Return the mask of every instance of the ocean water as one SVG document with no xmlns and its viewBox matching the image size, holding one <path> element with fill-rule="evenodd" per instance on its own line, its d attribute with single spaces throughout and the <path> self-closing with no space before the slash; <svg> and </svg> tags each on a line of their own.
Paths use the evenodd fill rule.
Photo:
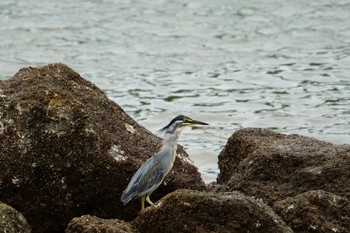
<svg viewBox="0 0 350 233">
<path fill-rule="evenodd" d="M 138 0 L 81 0 L 73 1 L 25 0 L 1 0 L 0 8 L 0 80 L 13 76 L 22 67 L 43 65 L 56 62 L 65 63 L 107 93 L 108 97 L 117 103 L 140 124 L 154 133 L 177 115 L 182 114 L 207 122 L 211 126 L 185 129 L 180 140 L 201 173 L 206 182 L 214 181 L 218 173 L 217 157 L 232 133 L 243 127 L 262 127 L 288 134 L 296 133 L 339 144 L 349 143 L 350 135 L 350 1 L 254 0 L 247 1 L 229 0 L 194 0 L 190 1 L 156 0 L 152 1 Z"/>
</svg>

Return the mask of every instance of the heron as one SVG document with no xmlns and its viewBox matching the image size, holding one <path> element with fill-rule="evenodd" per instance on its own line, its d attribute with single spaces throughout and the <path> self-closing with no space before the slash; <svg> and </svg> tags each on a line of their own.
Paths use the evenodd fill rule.
<svg viewBox="0 0 350 233">
<path fill-rule="evenodd" d="M 137 198 L 141 197 L 141 212 L 145 207 L 145 200 L 151 205 L 155 204 L 150 200 L 150 196 L 160 185 L 173 166 L 175 160 L 178 138 L 183 128 L 187 126 L 198 125 L 208 125 L 207 123 L 191 119 L 192 118 L 182 115 L 180 115 L 171 120 L 169 124 L 159 130 L 160 133 L 164 133 L 164 137 L 159 152 L 155 154 L 148 159 L 140 167 L 132 177 L 127 187 L 122 193 L 121 200 L 125 206 L 132 198 Z"/>
</svg>

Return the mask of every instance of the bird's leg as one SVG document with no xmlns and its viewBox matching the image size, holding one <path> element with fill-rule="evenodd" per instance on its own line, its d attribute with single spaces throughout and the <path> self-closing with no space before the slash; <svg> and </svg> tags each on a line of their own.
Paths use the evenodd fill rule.
<svg viewBox="0 0 350 233">
<path fill-rule="evenodd" d="M 145 206 L 145 196 L 142 196 L 141 199 L 141 211 L 144 210 Z"/>
<path fill-rule="evenodd" d="M 150 195 L 148 195 L 146 196 L 146 200 L 150 205 L 154 205 L 154 204 L 150 199 Z"/>
</svg>

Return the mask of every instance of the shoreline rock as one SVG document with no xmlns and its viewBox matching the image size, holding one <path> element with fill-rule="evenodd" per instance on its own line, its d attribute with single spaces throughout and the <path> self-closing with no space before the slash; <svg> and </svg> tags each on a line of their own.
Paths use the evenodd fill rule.
<svg viewBox="0 0 350 233">
<path fill-rule="evenodd" d="M 89 215 L 85 215 L 80 217 L 75 218 L 70 221 L 66 230 L 65 233 L 82 233 L 97 232 L 120 233 L 136 233 L 131 224 L 119 219 L 102 219 L 98 217 Z"/>
<path fill-rule="evenodd" d="M 87 214 L 97 215 L 104 218 L 122 218 L 128 220 L 135 218 L 140 208 L 138 200 L 133 201 L 125 207 L 119 199 L 130 178 L 139 166 L 150 156 L 158 150 L 161 140 L 136 122 L 115 103 L 107 98 L 105 94 L 93 84 L 85 80 L 77 73 L 64 64 L 51 64 L 46 66 L 23 68 L 9 80 L 0 81 L 1 94 L 0 99 L 0 162 L 0 199 L 19 210 L 25 216 L 35 232 L 63 232 L 71 218 Z M 153 196 L 154 201 L 177 189 L 184 188 L 204 190 L 205 186 L 196 167 L 188 162 L 188 156 L 180 145 L 173 169 Z"/>
<path fill-rule="evenodd" d="M 125 229 L 132 233 L 140 232 L 144 233 L 161 232 L 173 233 L 182 232 L 232 232 L 243 233 L 247 232 L 256 233 L 260 232 L 269 233 L 294 233 L 273 211 L 270 207 L 238 192 L 217 193 L 189 190 L 178 190 L 169 194 L 156 203 L 155 206 L 149 207 L 143 211 L 132 221 L 128 223 L 115 219 L 111 220 L 106 220 L 93 216 L 82 216 L 71 221 L 66 233 L 117 232 L 121 232 Z"/>
<path fill-rule="evenodd" d="M 0 200 L 14 207 L 24 215 L 30 225 L 24 224 L 23 232 L 46 232 L 99 232 L 123 233 L 164 232 L 273 232 L 280 233 L 331 232 L 350 233 L 350 145 L 337 145 L 298 135 L 286 135 L 259 128 L 248 128 L 236 131 L 229 139 L 219 156 L 220 173 L 216 183 L 205 186 L 196 167 L 188 161 L 188 156 L 180 145 L 177 151 L 178 155 L 172 170 L 163 183 L 151 197 L 157 204 L 139 213 L 140 207 L 139 200 L 131 201 L 126 207 L 118 200 L 129 180 L 139 166 L 160 147 L 161 140 L 138 124 L 100 90 L 64 64 L 51 64 L 46 66 L 22 69 L 9 80 L 0 81 Z M 11 224 L 17 224 L 15 219 Z"/>
<path fill-rule="evenodd" d="M 222 184 L 228 186 L 228 190 L 238 190 L 248 195 L 263 199 L 270 204 L 288 197 L 295 196 L 311 190 L 316 190 L 321 189 L 348 198 L 350 197 L 350 145 L 338 145 L 295 134 L 289 135 L 277 133 L 267 129 L 255 128 L 247 128 L 237 131 L 229 138 L 225 147 L 221 152 L 219 156 L 219 163 L 220 173 L 217 180 L 218 184 Z"/>
<path fill-rule="evenodd" d="M 0 232 L 15 233 L 29 233 L 31 232 L 31 228 L 26 219 L 23 215 L 13 208 L 5 204 L 0 202 L 0 218 L 1 216 L 0 225 Z"/>
<path fill-rule="evenodd" d="M 286 233 L 291 233 L 293 232 L 282 219 L 275 214 L 272 209 L 263 203 L 261 203 L 254 199 L 238 192 L 229 192 L 223 193 L 205 192 L 189 190 L 176 190 L 163 198 L 154 206 L 145 211 L 141 212 L 132 223 L 138 230 L 138 232 L 167 232 L 171 233 L 184 232 L 234 232 L 241 233 L 245 232 Z"/>
<path fill-rule="evenodd" d="M 350 203 L 348 199 L 336 195 L 322 190 L 312 190 L 296 196 L 287 198 L 274 204 L 273 208 L 289 226 L 291 226 L 295 232 L 305 232 L 307 231 L 316 233 L 331 232 L 338 232 L 345 233 L 350 231 Z"/>
</svg>

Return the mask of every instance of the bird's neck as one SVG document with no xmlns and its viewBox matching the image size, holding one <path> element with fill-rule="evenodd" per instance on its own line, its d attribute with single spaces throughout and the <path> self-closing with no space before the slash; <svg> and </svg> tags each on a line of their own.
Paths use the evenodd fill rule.
<svg viewBox="0 0 350 233">
<path fill-rule="evenodd" d="M 168 133 L 165 133 L 164 136 L 161 151 L 166 150 L 171 150 L 171 153 L 164 153 L 170 155 L 173 162 L 175 159 L 177 146 L 179 135 L 179 133 L 172 134 Z"/>
</svg>

